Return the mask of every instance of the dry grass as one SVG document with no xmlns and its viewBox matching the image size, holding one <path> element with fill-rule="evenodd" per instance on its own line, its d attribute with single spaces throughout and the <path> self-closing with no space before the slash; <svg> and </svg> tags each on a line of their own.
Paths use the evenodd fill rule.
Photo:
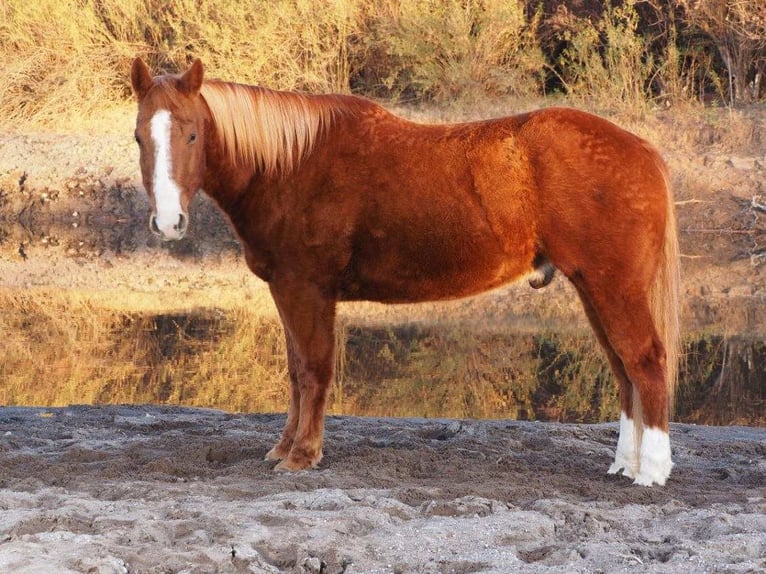
<svg viewBox="0 0 766 574">
<path fill-rule="evenodd" d="M 644 40 L 638 33 L 638 16 L 635 10 L 635 0 L 626 0 L 620 7 L 614 7 L 607 3 L 603 16 L 600 20 L 594 22 L 587 19 L 574 20 L 564 35 L 567 45 L 558 59 L 562 70 L 562 78 L 568 93 L 576 103 L 587 102 L 598 109 L 627 111 L 633 114 L 643 115 L 650 105 L 646 88 L 651 75 L 655 69 L 653 59 L 647 52 L 647 46 Z"/>
<path fill-rule="evenodd" d="M 459 0 L 414 0 L 400 3 L 369 3 L 367 8 L 374 7 L 374 22 L 368 26 L 368 35 L 365 39 L 369 52 L 367 73 L 380 83 L 367 88 L 389 95 L 419 100 L 427 99 L 440 101 L 469 100 L 492 94 L 540 94 L 544 58 L 535 38 L 537 18 L 528 19 L 522 4 L 508 1 L 466 2 Z"/>
<path fill-rule="evenodd" d="M 248 3 L 180 0 L 161 2 L 154 0 L 39 0 L 35 2 L 9 0 L 0 7 L 0 53 L 2 57 L 5 88 L 0 94 L 0 109 L 8 122 L 57 123 L 63 115 L 71 123 L 125 103 L 131 96 L 127 79 L 130 62 L 138 53 L 147 58 L 154 69 L 172 71 L 185 67 L 192 55 L 203 58 L 216 75 L 252 83 L 260 82 L 278 87 L 318 90 L 346 90 L 348 78 L 344 38 L 353 33 L 352 18 L 359 3 L 303 1 L 262 3 L 256 8 Z"/>
<path fill-rule="evenodd" d="M 141 54 L 155 71 L 184 69 L 195 56 L 203 59 L 212 75 L 220 78 L 314 92 L 339 91 L 406 100 L 470 103 L 507 96 L 526 98 L 543 96 L 545 74 L 556 68 L 566 90 L 577 100 L 599 108 L 645 110 L 649 78 L 660 70 L 665 77 L 677 68 L 649 58 L 646 42 L 638 33 L 633 1 L 606 11 L 601 21 L 571 18 L 560 37 L 569 47 L 559 56 L 543 54 L 538 33 L 541 16 L 521 2 L 498 0 L 412 0 L 281 0 L 253 4 L 239 1 L 185 0 L 36 0 L 8 0 L 0 6 L 0 57 L 4 86 L 0 96 L 0 109 L 6 125 L 50 125 L 79 126 L 103 118 L 131 101 L 128 79 L 130 62 Z"/>
<path fill-rule="evenodd" d="M 592 338 L 586 333 L 517 333 L 510 330 L 500 333 L 442 324 L 427 324 L 370 328 L 350 327 L 345 344 L 345 370 L 342 384 L 348 410 L 375 416 L 455 417 L 601 421 L 616 418 L 619 409 L 615 386 Z"/>
<path fill-rule="evenodd" d="M 0 403 L 7 404 L 54 406 L 83 403 L 152 403 L 212 407 L 235 411 L 285 411 L 286 405 L 287 370 L 282 329 L 275 317 L 256 306 L 152 312 L 106 308 L 80 293 L 2 292 L 0 328 L 5 335 L 0 353 Z M 423 416 L 545 418 L 614 416 L 614 400 L 601 401 L 601 381 L 608 379 L 588 337 L 553 338 L 549 336 L 482 334 L 448 325 L 424 327 L 356 327 L 343 322 L 339 330 L 339 375 L 333 389 L 329 412 L 392 416 Z M 566 392 L 550 399 L 542 409 L 535 402 L 535 394 L 557 388 L 563 378 L 572 382 Z M 593 412 L 591 404 L 603 405 Z"/>
<path fill-rule="evenodd" d="M 366 0 L 296 0 L 259 3 L 257 7 L 245 2 L 126 0 L 77 1 L 73 0 L 10 0 L 0 7 L 0 53 L 6 87 L 0 95 L 0 109 L 8 123 L 31 122 L 45 125 L 67 119 L 72 123 L 129 101 L 128 71 L 132 58 L 139 54 L 146 58 L 154 70 L 175 71 L 186 67 L 193 57 L 201 57 L 215 76 L 250 83 L 260 83 L 274 88 L 348 92 L 353 77 L 371 94 L 383 86 L 391 93 L 402 90 L 392 83 L 408 74 L 414 89 L 451 95 L 464 82 L 505 87 L 515 84 L 517 90 L 526 90 L 527 73 L 507 75 L 515 69 L 529 69 L 537 65 L 525 53 L 529 41 L 523 32 L 527 25 L 517 4 L 497 1 L 486 2 L 486 11 L 473 2 L 413 3 Z M 449 50 L 429 69 L 436 45 Z M 483 30 L 475 39 L 471 27 L 481 20 Z M 508 62 L 516 53 L 523 56 L 523 63 Z"/>
<path fill-rule="evenodd" d="M 339 91 L 410 102 L 436 101 L 441 104 L 475 105 L 506 97 L 523 99 L 548 97 L 546 90 L 562 91 L 573 104 L 603 112 L 642 117 L 658 104 L 679 105 L 697 101 L 720 85 L 720 65 L 711 63 L 711 48 L 691 23 L 675 18 L 673 6 L 653 3 L 654 16 L 646 16 L 646 3 L 628 0 L 577 16 L 571 2 L 546 15 L 531 2 L 498 0 L 285 0 L 252 4 L 236 0 L 7 0 L 0 5 L 0 68 L 3 78 L 0 107 L 5 126 L 77 126 L 110 123 L 132 101 L 128 79 L 130 63 L 137 54 L 143 56 L 154 70 L 172 72 L 186 68 L 195 56 L 203 59 L 212 75 L 224 79 L 313 92 Z"/>
<path fill-rule="evenodd" d="M 107 129 L 114 123 L 129 130 L 132 102 L 128 79 L 130 63 L 137 54 L 145 58 L 153 70 L 172 72 L 186 68 L 195 56 L 203 59 L 212 77 L 313 92 L 350 92 L 402 102 L 437 102 L 441 108 L 482 109 L 482 116 L 505 114 L 551 103 L 544 82 L 557 81 L 566 95 L 565 102 L 608 115 L 640 120 L 659 103 L 687 107 L 697 100 L 702 86 L 692 85 L 701 72 L 690 65 L 679 47 L 679 35 L 672 27 L 661 46 L 640 31 L 635 0 L 606 7 L 600 19 L 577 17 L 565 10 L 547 22 L 555 31 L 553 38 L 541 38 L 541 15 L 521 2 L 498 0 L 330 0 L 280 0 L 253 4 L 239 1 L 177 0 L 168 3 L 157 0 L 8 0 L 0 5 L 0 58 L 4 89 L 0 93 L 0 108 L 5 128 Z M 563 52 L 546 53 L 552 46 L 564 46 Z M 504 104 L 497 114 L 490 108 L 498 101 Z M 655 86 L 664 86 L 658 100 Z"/>
<path fill-rule="evenodd" d="M 2 55 L 4 88 L 0 93 L 0 107 L 5 121 L 11 124 L 31 120 L 41 123 L 56 122 L 62 114 L 68 113 L 81 118 L 93 114 L 98 114 L 126 97 L 124 77 L 116 77 L 115 72 L 135 50 L 135 45 L 120 41 L 104 41 L 105 26 L 90 3 L 44 0 L 37 2 L 10 1 L 0 6 L 0 51 Z"/>
</svg>

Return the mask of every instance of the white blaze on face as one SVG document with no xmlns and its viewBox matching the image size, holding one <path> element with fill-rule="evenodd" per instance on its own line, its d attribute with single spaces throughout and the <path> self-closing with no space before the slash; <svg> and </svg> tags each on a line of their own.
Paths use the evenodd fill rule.
<svg viewBox="0 0 766 574">
<path fill-rule="evenodd" d="M 170 146 L 171 115 L 168 110 L 157 110 L 150 122 L 151 136 L 155 149 L 155 161 L 153 179 L 153 188 L 156 210 L 156 224 L 160 231 L 169 239 L 178 239 L 183 235 L 179 230 L 179 221 L 183 212 L 180 202 L 181 198 L 181 190 L 173 179 L 172 172 L 172 158 Z"/>
</svg>

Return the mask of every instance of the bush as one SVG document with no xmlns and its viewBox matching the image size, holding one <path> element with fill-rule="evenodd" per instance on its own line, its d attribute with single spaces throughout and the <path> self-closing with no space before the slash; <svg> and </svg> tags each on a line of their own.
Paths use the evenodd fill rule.
<svg viewBox="0 0 766 574">
<path fill-rule="evenodd" d="M 458 0 L 413 0 L 381 6 L 368 43 L 370 52 L 384 58 L 385 66 L 381 66 L 378 90 L 382 84 L 388 96 L 445 101 L 477 93 L 502 94 L 538 94 L 542 85 L 544 58 L 535 38 L 537 17 L 528 18 L 520 2 L 496 0 L 482 2 Z"/>
<path fill-rule="evenodd" d="M 562 79 L 568 94 L 580 99 L 586 98 L 597 101 L 597 106 L 610 108 L 616 106 L 639 111 L 644 110 L 649 99 L 649 82 L 655 71 L 654 59 L 647 51 L 648 44 L 638 33 L 638 16 L 635 10 L 635 0 L 626 0 L 620 7 L 614 7 L 607 3 L 600 19 L 594 22 L 586 18 L 575 18 L 561 34 L 567 45 L 560 57 L 560 67 L 563 71 Z"/>
<path fill-rule="evenodd" d="M 128 79 L 130 63 L 137 53 L 145 57 L 154 70 L 172 72 L 186 68 L 196 56 L 202 58 L 213 77 L 275 87 L 319 92 L 336 91 L 399 99 L 445 101 L 503 95 L 543 95 L 546 85 L 558 84 L 570 96 L 593 105 L 643 111 L 656 95 L 667 95 L 666 100 L 695 99 L 705 90 L 727 91 L 743 100 L 748 93 L 757 98 L 763 70 L 766 40 L 761 32 L 758 2 L 646 3 L 628 0 L 583 12 L 583 4 L 540 0 L 237 0 L 7 0 L 0 4 L 0 53 L 4 88 L 0 93 L 0 109 L 6 125 L 20 122 L 54 123 L 61 117 L 98 117 L 108 107 L 123 104 L 131 98 Z M 709 15 L 700 8 L 708 5 L 726 10 Z M 725 78 L 740 82 L 728 91 Z M 658 32 L 657 22 L 667 26 Z"/>
</svg>

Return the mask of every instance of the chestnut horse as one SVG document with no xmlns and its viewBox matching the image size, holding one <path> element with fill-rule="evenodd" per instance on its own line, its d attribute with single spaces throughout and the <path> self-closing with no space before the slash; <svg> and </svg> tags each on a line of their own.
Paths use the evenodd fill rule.
<svg viewBox="0 0 766 574">
<path fill-rule="evenodd" d="M 228 216 L 242 242 L 248 267 L 268 284 L 286 333 L 291 398 L 285 429 L 266 459 L 282 461 L 275 468 L 289 471 L 315 467 L 321 459 L 326 399 L 334 368 L 336 302 L 366 299 L 388 303 L 442 300 L 472 295 L 526 276 L 535 287 L 545 286 L 556 268 L 573 283 L 620 387 L 621 417 L 615 460 L 608 473 L 621 472 L 641 485 L 664 484 L 672 468 L 668 418 L 677 373 L 679 257 L 673 201 L 663 160 L 649 143 L 601 118 L 571 109 L 552 108 L 499 119 L 451 125 L 421 125 L 399 118 L 366 99 L 342 95 L 307 95 L 204 79 L 199 59 L 183 74 L 153 77 L 143 60 L 135 59 L 130 75 L 138 103 L 136 131 L 143 182 L 151 202 L 150 230 L 164 239 L 182 239 L 189 223 L 188 204 L 197 190 L 204 190 Z"/>
</svg>

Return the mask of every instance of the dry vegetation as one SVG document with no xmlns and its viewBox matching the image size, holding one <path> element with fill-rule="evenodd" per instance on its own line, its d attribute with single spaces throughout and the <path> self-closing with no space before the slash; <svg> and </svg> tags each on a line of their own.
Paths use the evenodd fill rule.
<svg viewBox="0 0 766 574">
<path fill-rule="evenodd" d="M 92 298 L 75 292 L 61 293 L 43 290 L 30 292 L 3 292 L 0 301 L 0 331 L 7 334 L 0 369 L 0 404 L 37 404 L 52 405 L 117 403 L 174 403 L 241 410 L 282 410 L 286 365 L 282 332 L 275 318 L 256 306 L 230 308 L 226 311 L 201 309 L 194 313 L 171 311 L 152 313 L 105 308 Z"/>
<path fill-rule="evenodd" d="M 283 334 L 272 308 L 254 302 L 179 310 L 114 309 L 95 296 L 42 290 L 28 292 L 0 290 L 0 331 L 5 333 L 0 368 L 0 404 L 55 406 L 75 404 L 179 404 L 244 412 L 284 412 L 287 406 L 285 388 L 287 373 Z M 597 422 L 614 420 L 620 414 L 616 387 L 594 339 L 582 329 L 496 330 L 437 320 L 372 324 L 347 318 L 339 324 L 337 377 L 330 396 L 329 413 L 374 416 L 481 418 Z M 762 341 L 700 334 L 687 338 L 676 420 L 720 424 L 764 424 L 763 412 L 766 347 Z"/>
<path fill-rule="evenodd" d="M 152 313 L 107 310 L 79 294 L 40 291 L 31 293 L 2 292 L 0 329 L 9 335 L 0 366 L 0 404 L 26 404 L 60 406 L 71 404 L 128 403 L 182 404 L 239 411 L 284 411 L 286 407 L 285 381 L 287 370 L 282 329 L 270 311 L 253 306 Z M 487 332 L 466 333 L 466 329 L 436 324 L 374 327 L 345 324 L 339 330 L 338 376 L 329 411 L 382 416 L 435 416 L 569 420 L 610 420 L 617 412 L 616 389 L 590 338 L 581 334 L 523 333 L 516 336 Z"/>
<path fill-rule="evenodd" d="M 4 88 L 0 94 L 0 111 L 6 123 L 30 122 L 47 123 L 88 117 L 131 100 L 126 78 L 131 59 L 141 53 L 154 69 L 172 71 L 186 67 L 193 57 L 201 57 L 218 77 L 286 89 L 317 91 L 347 91 L 379 97 L 446 102 L 503 95 L 534 96 L 557 93 L 588 100 L 591 106 L 639 113 L 656 101 L 693 101 L 710 97 L 727 102 L 759 100 L 766 57 L 766 8 L 760 0 L 678 0 L 663 2 L 629 0 L 602 4 L 490 0 L 279 0 L 274 2 L 121 0 L 8 0 L 0 6 L 0 48 Z"/>
</svg>

